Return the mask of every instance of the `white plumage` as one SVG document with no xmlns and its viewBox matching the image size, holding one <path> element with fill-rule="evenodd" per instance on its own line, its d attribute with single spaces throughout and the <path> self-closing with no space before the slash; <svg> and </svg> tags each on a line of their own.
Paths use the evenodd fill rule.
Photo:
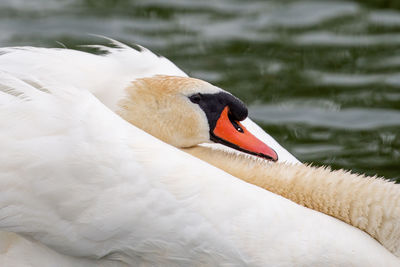
<svg viewBox="0 0 400 267">
<path fill-rule="evenodd" d="M 85 86 L 101 99 L 112 86 L 129 82 L 130 76 L 123 72 L 125 79 L 113 78 L 112 71 L 103 73 L 113 61 L 112 56 L 102 57 L 66 50 L 58 51 L 66 57 L 56 60 L 55 50 L 23 48 L 17 56 L 32 55 L 33 66 L 21 64 L 21 58 L 12 63 L 14 51 L 0 56 L 0 125 L 0 223 L 0 229 L 20 234 L 41 242 L 51 249 L 43 248 L 33 242 L 24 245 L 30 253 L 20 255 L 8 254 L 12 249 L 12 244 L 4 250 L 0 260 L 16 266 L 22 262 L 35 262 L 31 266 L 55 266 L 53 259 L 62 258 L 67 267 L 70 258 L 72 266 L 88 263 L 109 266 L 127 264 L 131 266 L 386 266 L 400 266 L 400 261 L 365 233 L 326 215 L 301 207 L 286 199 L 237 179 L 218 169 L 158 140 L 120 118 L 87 91 Z M 72 55 L 82 56 L 82 64 L 70 66 Z M 54 61 L 46 62 L 33 56 L 42 52 Z M 95 60 L 90 69 L 84 63 L 91 59 Z M 75 73 L 68 77 L 68 67 Z M 52 254 L 53 250 L 66 255 Z M 29 261 L 29 257 L 36 257 L 34 261 Z M 114 106 L 112 100 L 107 105 Z M 95 85 L 89 85 L 91 79 Z"/>
</svg>

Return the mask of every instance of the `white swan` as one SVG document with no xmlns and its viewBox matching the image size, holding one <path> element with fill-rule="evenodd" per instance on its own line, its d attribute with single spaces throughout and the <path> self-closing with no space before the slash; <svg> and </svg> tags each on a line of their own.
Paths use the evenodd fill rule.
<svg viewBox="0 0 400 267">
<path fill-rule="evenodd" d="M 154 79 L 142 79 L 137 82 L 139 83 L 135 83 L 131 86 L 128 87 L 132 90 L 127 90 L 129 91 L 127 92 L 131 91 L 129 92 L 136 91 L 131 89 L 133 88 L 131 87 L 136 87 L 137 90 L 137 88 L 139 85 L 143 85 L 143 83 L 150 82 L 154 83 L 156 81 L 162 78 L 163 77 L 157 77 Z M 31 79 L 32 80 L 27 79 L 31 82 L 29 83 L 38 83 L 38 81 L 34 81 Z M 201 85 L 209 86 L 208 84 L 204 83 Z M 158 81 L 157 84 L 158 85 L 163 84 Z M 178 78 L 171 77 L 171 79 L 176 79 Z M 133 117 L 131 116 L 127 116 L 126 118 Z M 200 81 L 196 81 L 197 84 Z M 9 98 L 9 96 L 7 99 L 8 102 Z M 137 104 L 138 104 L 138 102 L 134 103 Z M 132 99 L 136 99 L 135 98 L 132 98 Z M 151 87 L 154 88 L 154 87 L 155 86 Z M 131 93 L 130 96 L 132 96 Z M 140 98 L 136 98 L 137 99 L 139 99 Z M 212 89 L 215 90 L 217 89 Z M 126 100 L 125 103 L 126 105 Z M 169 141 L 171 140 L 166 140 Z M 145 87 L 144 89 L 146 89 Z"/>
<path fill-rule="evenodd" d="M 235 134 L 241 136 L 225 116 L 225 121 L 231 130 L 224 140 L 215 140 L 214 131 L 210 131 L 210 126 L 217 121 L 215 115 L 221 120 L 220 113 L 227 106 L 231 108 L 237 116 L 243 118 L 247 111 L 239 101 L 227 93 L 203 81 L 190 78 L 172 63 L 163 57 L 156 56 L 144 47 L 141 52 L 112 40 L 111 41 L 117 48 L 94 46 L 107 53 L 101 56 L 68 49 L 52 49 L 25 47 L 7 48 L 0 49 L 0 69 L 16 72 L 22 75 L 32 75 L 46 85 L 72 84 L 80 88 L 88 88 L 104 103 L 125 119 L 140 128 L 166 142 L 180 148 L 188 147 L 212 140 L 225 142 Z M 393 197 L 387 202 L 381 200 L 397 194 L 387 194 L 391 190 L 398 191 L 398 186 L 385 184 L 383 191 L 374 186 L 365 187 L 363 198 L 358 188 L 372 179 L 359 179 L 356 183 L 350 175 L 346 176 L 329 173 L 335 180 L 330 179 L 329 186 L 325 183 L 328 173 L 306 174 L 298 179 L 303 190 L 297 193 L 303 195 L 311 191 L 312 201 L 308 203 L 286 188 L 288 179 L 280 175 L 282 183 L 278 187 L 270 185 L 277 179 L 265 179 L 265 169 L 245 173 L 236 171 L 230 164 L 218 164 L 221 160 L 211 160 L 201 157 L 209 162 L 240 178 L 284 196 L 298 203 L 333 216 L 365 231 L 378 240 L 395 254 L 400 256 L 399 240 L 400 230 L 397 207 L 397 198 Z M 242 124 L 277 152 L 280 161 L 294 163 L 299 162 L 248 118 Z M 327 202 L 325 196 L 337 191 L 335 184 L 347 184 L 352 181 L 352 186 L 341 192 L 342 197 L 333 197 Z M 192 108 L 189 97 L 199 97 L 197 93 L 203 93 L 203 101 L 197 110 Z M 350 206 L 362 211 L 360 213 L 347 210 Z M 236 145 L 244 144 L 243 140 L 236 140 Z M 357 190 L 360 194 L 352 195 L 351 190 Z M 250 160 L 245 166 L 253 166 Z M 213 113 L 208 105 L 213 104 Z M 308 181 L 315 178 L 313 184 Z M 170 76 L 159 76 L 166 73 Z M 226 126 L 223 131 L 229 131 Z M 369 209 L 372 204 L 375 209 Z M 314 173 L 310 167 L 309 172 Z M 339 182 L 344 179 L 346 183 Z M 243 146 L 249 147 L 248 143 Z"/>
<path fill-rule="evenodd" d="M 1 127 L 0 160 L 0 229 L 28 236 L 77 261 L 89 261 L 93 264 L 116 265 L 120 262 L 132 266 L 185 266 L 189 265 L 276 266 L 399 266 L 400 261 L 368 235 L 361 231 L 326 215 L 301 207 L 288 200 L 235 178 L 154 138 L 128 123 L 112 112 L 86 91 L 68 87 L 40 87 L 36 81 L 24 77 L 24 81 L 3 72 L 0 77 L 0 123 Z"/>
</svg>

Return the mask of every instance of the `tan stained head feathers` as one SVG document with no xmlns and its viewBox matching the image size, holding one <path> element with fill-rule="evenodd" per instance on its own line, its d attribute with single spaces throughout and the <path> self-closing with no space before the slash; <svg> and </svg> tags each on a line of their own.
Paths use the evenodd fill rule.
<svg viewBox="0 0 400 267">
<path fill-rule="evenodd" d="M 221 92 L 222 90 L 204 81 L 194 78 L 171 76 L 158 75 L 150 78 L 143 78 L 135 80 L 131 84 L 126 90 L 127 96 L 118 104 L 121 108 L 118 112 L 124 119 L 165 142 L 177 147 L 189 147 L 200 143 L 209 142 L 210 138 L 209 133 L 209 126 L 206 116 L 199 106 L 191 102 L 188 97 L 196 93 L 204 93 L 211 94 Z"/>
</svg>

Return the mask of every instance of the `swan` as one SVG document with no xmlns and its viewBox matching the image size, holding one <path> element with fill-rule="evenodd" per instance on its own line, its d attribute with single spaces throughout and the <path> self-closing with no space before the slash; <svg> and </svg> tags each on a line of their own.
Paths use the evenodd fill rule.
<svg viewBox="0 0 400 267">
<path fill-rule="evenodd" d="M 51 253 L 51 258 L 69 257 L 83 265 L 83 261 L 106 266 L 201 266 L 208 265 L 217 266 L 399 266 L 400 260 L 364 232 L 326 215 L 303 207 L 259 187 L 249 184 L 142 131 L 107 108 L 88 91 L 69 86 L 42 87 L 39 80 L 10 73 L 0 72 L 0 140 L 0 169 L 0 229 L 32 239 L 32 250 Z M 50 249 L 33 246 L 36 241 Z M 195 110 L 198 106 L 189 101 Z"/>
<path fill-rule="evenodd" d="M 108 39 L 114 47 L 90 45 L 105 53 L 99 55 L 68 49 L 55 49 L 27 47 L 0 48 L 0 69 L 34 77 L 47 85 L 58 84 L 72 84 L 79 88 L 87 88 L 106 105 L 126 120 L 167 143 L 179 148 L 186 148 L 213 141 L 218 142 L 251 154 L 257 154 L 260 147 L 264 149 L 264 158 L 298 165 L 299 161 L 283 148 L 271 137 L 247 117 L 243 122 L 238 122 L 247 116 L 247 110 L 243 103 L 228 93 L 206 82 L 189 77 L 166 58 L 154 55 L 150 50 L 139 46 L 139 51 L 112 39 Z M 311 168 L 303 168 L 309 172 L 298 179 L 303 190 L 297 193 L 302 195 L 312 191 L 311 203 L 307 203 L 291 191 L 285 189 L 290 180 L 284 176 L 287 172 L 283 166 L 279 176 L 279 186 L 273 184 L 276 178 L 265 176 L 272 171 L 268 165 L 244 172 L 245 167 L 237 168 L 228 162 L 235 161 L 229 156 L 216 158 L 208 153 L 199 153 L 200 149 L 188 150 L 193 155 L 199 157 L 239 178 L 291 199 L 297 203 L 335 217 L 365 231 L 394 253 L 399 256 L 400 231 L 397 193 L 387 194 L 388 191 L 398 192 L 398 186 L 371 178 L 364 179 L 336 172 L 316 172 Z M 234 129 L 238 126 L 248 133 L 247 137 L 235 141 L 231 139 L 242 135 Z M 337 197 L 336 192 L 338 183 L 349 188 L 342 191 L 342 197 Z M 230 121 L 227 108 L 236 117 L 235 128 Z M 214 143 L 207 145 L 224 151 L 228 149 Z M 357 207 L 364 212 L 349 212 L 349 206 Z M 250 159 L 248 163 L 238 163 L 237 166 L 254 166 Z M 225 134 L 223 140 L 214 133 L 219 131 Z M 364 184 L 364 197 L 361 197 L 360 189 Z M 198 102 L 196 109 L 192 109 L 192 102 Z M 325 195 L 317 195 L 316 192 L 332 196 L 327 200 Z M 326 176 L 333 176 L 327 185 Z M 210 102 L 217 111 L 209 108 Z M 360 194 L 353 194 L 352 190 L 356 191 Z M 253 138 L 251 132 L 258 138 Z M 289 168 L 294 171 L 299 168 Z M 374 186 L 368 184 L 372 181 Z"/>
<path fill-rule="evenodd" d="M 173 77 L 159 76 L 148 79 L 140 79 L 126 88 L 129 97 L 117 104 L 123 107 L 121 116 L 126 118 L 129 121 L 150 133 L 169 143 L 173 143 L 174 140 L 179 140 L 181 143 L 173 144 L 179 147 L 182 146 L 182 141 L 188 142 L 188 136 L 193 136 L 193 133 L 186 134 L 186 138 L 182 138 L 182 136 L 171 138 L 171 132 L 175 132 L 179 133 L 184 132 L 185 129 L 180 129 L 178 125 L 188 125 L 188 123 L 180 121 L 176 127 L 172 127 L 172 130 L 169 130 L 169 127 L 174 126 L 172 122 L 165 125 L 159 125 L 153 122 L 162 121 L 169 121 L 165 118 L 172 117 L 170 113 L 166 112 L 162 113 L 163 117 L 154 119 L 154 117 L 149 120 L 141 120 L 146 117 L 146 112 L 140 114 L 140 110 L 147 110 L 143 107 L 149 106 L 149 103 L 153 103 L 149 99 L 154 101 L 154 97 L 150 96 L 156 92 L 157 99 L 157 108 L 160 108 L 160 102 L 164 103 L 168 103 L 173 99 L 177 98 L 177 94 L 171 94 L 171 90 L 169 90 L 167 95 L 165 92 L 166 84 L 177 84 L 181 83 L 190 85 L 189 91 L 194 90 L 192 89 L 197 88 L 212 87 L 207 83 L 194 79 L 184 79 L 181 77 Z M 167 130 L 167 134 L 158 134 L 155 130 L 160 128 Z M 221 94 L 221 91 L 216 88 L 209 88 L 208 90 L 214 93 Z M 27 48 L 13 48 L 16 50 L 27 51 Z M 231 96 L 226 96 L 233 99 L 233 103 L 238 101 Z M 193 140 L 190 140 L 188 145 L 187 143 L 186 146 L 193 144 Z M 168 99 L 162 99 L 163 93 Z M 199 97 L 196 93 L 190 97 L 194 96 Z M 237 175 L 236 176 L 245 180 L 246 177 L 243 178 Z M 179 113 L 175 109 L 173 113 Z M 143 124 L 143 122 L 150 122 L 147 124 Z M 178 90 L 179 93 L 184 93 L 180 90 Z M 338 217 L 336 214 L 329 214 Z M 243 103 L 238 103 L 240 107 Z M 207 128 L 204 124 L 202 128 Z M 203 137 L 208 135 L 206 132 Z M 147 101 L 138 101 L 144 99 Z M 195 142 L 199 142 L 198 138 Z M 148 50 L 144 51 L 148 53 Z M 10 54 L 10 51 L 6 52 Z M 164 60 L 162 57 L 160 60 Z M 177 92 L 175 87 L 175 93 Z M 150 104 L 150 108 L 153 108 Z M 200 130 L 195 132 L 201 132 Z M 148 97 L 143 97 L 144 95 Z M 174 93 L 173 89 L 172 93 Z"/>
</svg>

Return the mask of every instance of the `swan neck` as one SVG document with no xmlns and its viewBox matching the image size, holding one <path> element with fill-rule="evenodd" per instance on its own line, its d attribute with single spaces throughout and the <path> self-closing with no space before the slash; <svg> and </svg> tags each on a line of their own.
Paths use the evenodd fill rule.
<svg viewBox="0 0 400 267">
<path fill-rule="evenodd" d="M 298 164 L 294 165 L 281 163 L 273 163 L 207 147 L 198 146 L 183 150 L 188 153 L 207 162 L 212 165 L 225 171 L 236 177 L 280 195 L 308 208 L 327 214 L 365 231 L 397 256 L 400 256 L 400 186 L 384 179 L 355 174 L 342 170 L 333 171 L 325 167 L 314 167 Z"/>
</svg>

